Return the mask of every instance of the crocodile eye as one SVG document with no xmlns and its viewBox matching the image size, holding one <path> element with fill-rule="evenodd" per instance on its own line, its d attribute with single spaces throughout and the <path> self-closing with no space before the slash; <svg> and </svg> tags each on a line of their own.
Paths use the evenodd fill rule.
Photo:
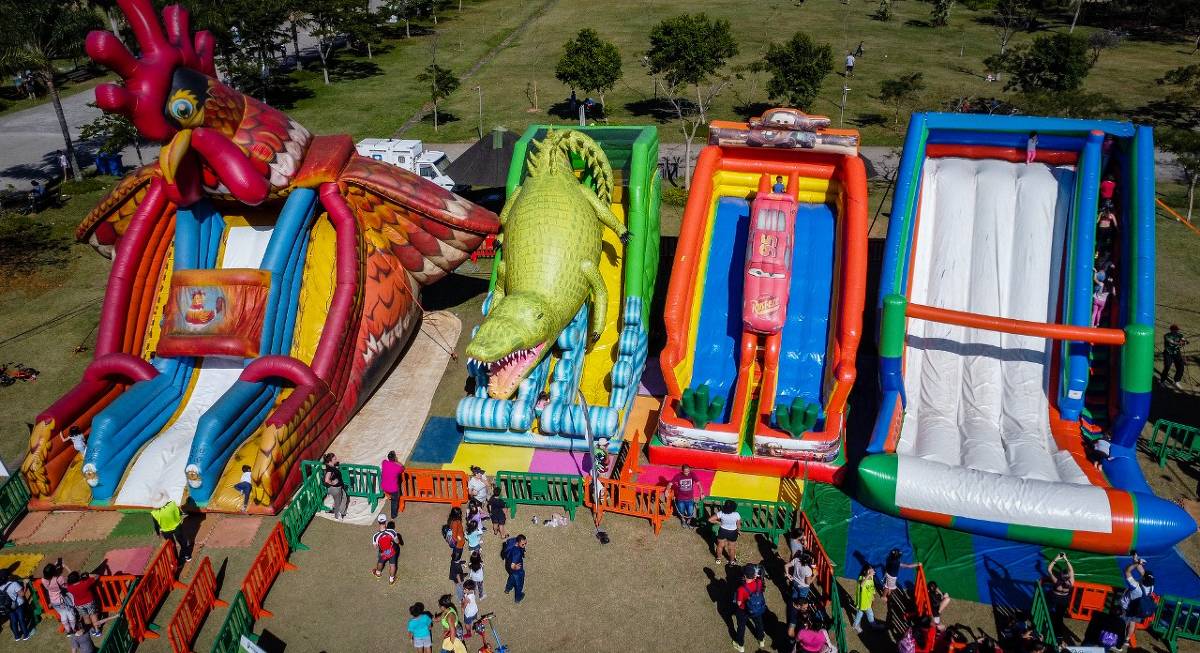
<svg viewBox="0 0 1200 653">
<path fill-rule="evenodd" d="M 544 314 L 543 312 L 539 312 L 534 319 L 541 320 L 544 318 Z"/>
</svg>

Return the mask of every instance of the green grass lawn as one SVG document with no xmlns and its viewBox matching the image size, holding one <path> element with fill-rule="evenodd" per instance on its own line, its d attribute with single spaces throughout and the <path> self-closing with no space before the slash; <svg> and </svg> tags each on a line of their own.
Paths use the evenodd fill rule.
<svg viewBox="0 0 1200 653">
<path fill-rule="evenodd" d="M 615 43 L 623 55 L 624 77 L 606 99 L 611 124 L 643 124 L 661 121 L 663 141 L 682 141 L 677 124 L 658 113 L 653 82 L 639 62 L 651 28 L 657 21 L 687 11 L 701 11 L 730 20 L 741 51 L 728 70 L 753 62 L 764 54 L 771 40 L 782 41 L 799 29 L 834 48 L 835 72 L 826 78 L 812 111 L 837 118 L 843 82 L 850 86 L 845 125 L 862 129 L 865 144 L 898 145 L 906 124 L 906 110 L 895 121 L 895 108 L 878 100 L 880 81 L 916 71 L 923 72 L 927 88 L 909 109 L 944 108 L 950 99 L 962 96 L 1004 96 L 1002 84 L 986 82 L 982 60 L 998 51 L 999 41 L 982 14 L 956 5 L 949 27 L 938 29 L 920 26 L 929 17 L 929 3 L 894 2 L 894 19 L 885 23 L 870 19 L 878 3 L 862 1 L 808 0 L 799 7 L 790 2 L 747 3 L 719 0 L 684 5 L 615 0 L 600 5 L 550 0 L 547 11 L 538 15 L 541 3 L 506 0 L 481 0 L 466 3 L 462 15 L 452 10 L 437 27 L 437 61 L 460 75 L 532 15 L 530 26 L 442 104 L 452 119 L 436 134 L 428 118 L 405 135 L 435 142 L 473 141 L 479 120 L 477 84 L 484 99 L 484 130 L 498 124 L 520 133 L 528 124 L 573 121 L 562 113 L 570 90 L 554 79 L 553 71 L 563 43 L 579 28 L 590 27 Z M 299 73 L 295 82 L 297 99 L 291 114 L 316 132 L 349 131 L 355 138 L 389 136 L 428 99 L 414 78 L 431 59 L 432 35 L 390 42 L 392 49 L 371 61 L 343 52 L 339 65 L 348 76 L 369 75 L 324 86 L 319 69 Z M 1192 62 L 1189 43 L 1128 40 L 1116 49 L 1103 52 L 1086 83 L 1086 91 L 1108 94 L 1130 116 L 1164 93 L 1155 81 L 1165 70 Z M 766 102 L 766 75 L 745 74 L 732 82 L 713 104 L 711 118 L 738 118 L 737 108 Z M 862 40 L 865 51 L 851 80 L 841 76 L 842 59 Z M 540 106 L 533 112 L 524 90 L 536 82 Z M 1022 33 L 1013 37 L 1013 46 L 1028 42 L 1034 35 Z M 1050 20 L 1048 29 L 1067 29 L 1064 24 Z M 1086 10 L 1079 31 L 1088 32 Z"/>
</svg>

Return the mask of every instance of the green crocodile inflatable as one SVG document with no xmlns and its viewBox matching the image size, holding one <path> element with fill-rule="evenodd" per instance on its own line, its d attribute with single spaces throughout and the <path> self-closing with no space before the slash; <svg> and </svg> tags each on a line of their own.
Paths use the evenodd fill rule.
<svg viewBox="0 0 1200 653">
<path fill-rule="evenodd" d="M 613 173 L 606 154 L 592 138 L 573 130 L 550 130 L 542 141 L 534 142 L 524 182 L 511 193 L 500 215 L 503 258 L 498 264 L 489 313 L 466 350 L 467 356 L 485 366 L 489 376 L 488 393 L 494 399 L 508 399 L 549 351 L 561 332 L 572 320 L 588 298 L 592 298 L 591 334 L 597 338 L 605 322 L 607 292 L 598 268 L 602 251 L 602 227 L 609 227 L 627 242 L 629 232 L 608 207 L 613 189 Z M 595 191 L 580 183 L 570 163 L 573 153 L 583 160 L 593 180 Z"/>
</svg>

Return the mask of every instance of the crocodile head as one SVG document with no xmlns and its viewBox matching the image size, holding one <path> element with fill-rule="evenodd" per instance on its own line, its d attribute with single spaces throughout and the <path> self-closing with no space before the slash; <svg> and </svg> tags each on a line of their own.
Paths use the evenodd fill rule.
<svg viewBox="0 0 1200 653">
<path fill-rule="evenodd" d="M 488 393 L 494 399 L 507 399 L 515 393 L 521 383 L 545 356 L 561 331 L 561 327 L 556 328 L 545 299 L 525 293 L 506 296 L 490 310 L 479 330 L 466 349 L 467 356 L 486 368 L 489 375 Z"/>
</svg>

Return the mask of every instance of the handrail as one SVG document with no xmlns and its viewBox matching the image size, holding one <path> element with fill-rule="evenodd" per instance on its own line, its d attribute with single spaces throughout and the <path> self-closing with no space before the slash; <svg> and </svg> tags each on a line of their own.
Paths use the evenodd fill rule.
<svg viewBox="0 0 1200 653">
<path fill-rule="evenodd" d="M 905 309 L 905 315 L 912 318 L 972 328 L 1059 340 L 1077 341 L 1108 345 L 1123 345 L 1125 341 L 1125 333 L 1118 329 L 1053 324 L 999 317 L 935 307 L 920 304 L 908 303 Z"/>
</svg>

